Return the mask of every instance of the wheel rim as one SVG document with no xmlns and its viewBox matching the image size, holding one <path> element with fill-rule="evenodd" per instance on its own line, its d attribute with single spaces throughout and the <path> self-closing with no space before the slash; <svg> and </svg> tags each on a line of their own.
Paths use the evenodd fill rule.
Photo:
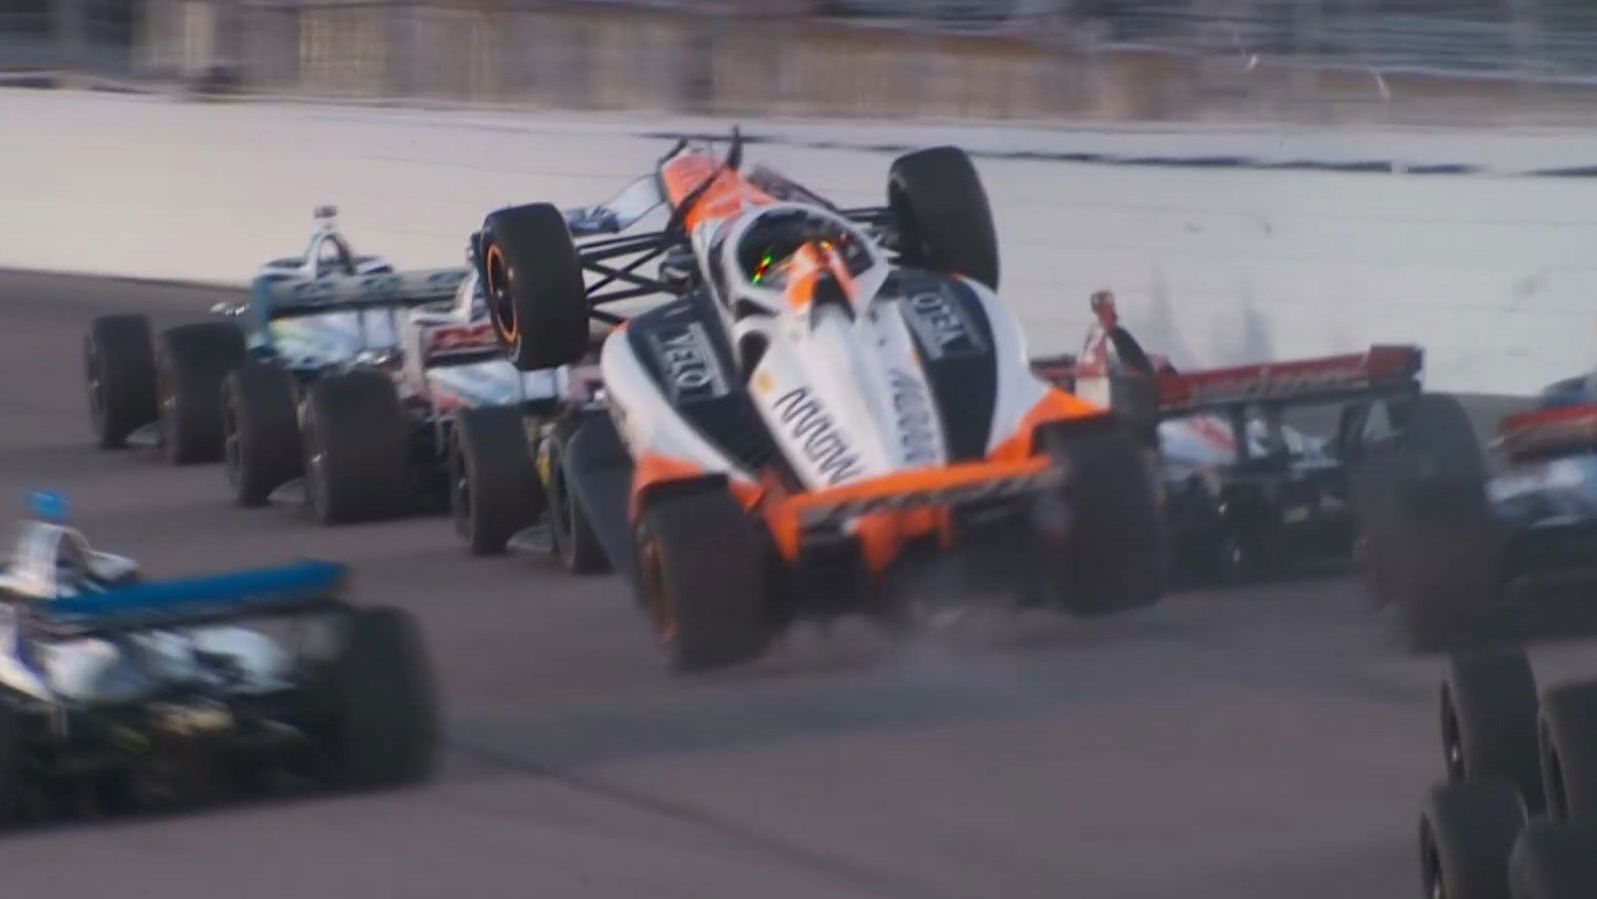
<svg viewBox="0 0 1597 899">
<path fill-rule="evenodd" d="M 553 464 L 554 470 L 552 474 L 549 493 L 549 520 L 551 527 L 551 541 L 553 549 L 564 564 L 570 567 L 574 554 L 571 547 L 573 531 L 571 527 L 574 519 L 567 511 L 569 505 L 566 494 L 564 479 L 559 469 L 560 460 L 556 459 Z"/>
<path fill-rule="evenodd" d="M 485 255 L 486 284 L 490 317 L 501 339 L 508 344 L 514 344 L 519 334 L 519 323 L 514 303 L 510 294 L 510 271 L 502 251 L 496 243 L 490 243 Z"/>
<path fill-rule="evenodd" d="M 473 537 L 470 479 L 467 464 L 457 442 L 451 454 L 451 499 L 457 533 L 468 540 Z"/>
<path fill-rule="evenodd" d="M 161 444 L 169 454 L 176 454 L 175 425 L 175 418 L 177 411 L 177 403 L 170 384 L 170 377 L 164 366 L 158 366 L 157 371 L 157 392 L 159 413 L 158 418 L 158 432 Z"/>
<path fill-rule="evenodd" d="M 666 648 L 674 643 L 677 632 L 675 617 L 666 598 L 663 571 L 663 560 L 658 541 L 646 535 L 639 543 L 639 565 L 645 603 L 661 647 Z"/>
<path fill-rule="evenodd" d="M 224 469 L 230 485 L 236 490 L 240 489 L 242 482 L 242 463 L 240 451 L 240 442 L 235 405 L 229 396 L 222 404 L 223 443 Z"/>
<path fill-rule="evenodd" d="M 96 346 L 91 338 L 85 341 L 85 367 L 91 425 L 97 434 L 104 430 L 105 410 L 102 368 Z"/>
<path fill-rule="evenodd" d="M 1561 760 L 1557 751 L 1549 742 L 1544 763 L 1547 790 L 1546 803 L 1548 818 L 1556 822 L 1561 822 L 1569 818 Z"/>
<path fill-rule="evenodd" d="M 1468 775 L 1460 731 L 1455 710 L 1448 691 L 1444 686 L 1442 702 L 1442 733 L 1445 765 L 1449 779 L 1456 783 L 1464 782 Z"/>
<path fill-rule="evenodd" d="M 1440 865 L 1439 855 L 1428 827 L 1422 836 L 1422 859 L 1425 893 L 1428 899 L 1446 899 L 1447 893 Z"/>
<path fill-rule="evenodd" d="M 319 435 L 313 417 L 307 419 L 305 442 L 307 453 L 305 467 L 305 494 L 307 503 L 318 517 L 325 519 L 327 515 L 328 500 L 326 493 L 324 473 L 325 461 L 325 453 L 320 444 Z"/>
</svg>

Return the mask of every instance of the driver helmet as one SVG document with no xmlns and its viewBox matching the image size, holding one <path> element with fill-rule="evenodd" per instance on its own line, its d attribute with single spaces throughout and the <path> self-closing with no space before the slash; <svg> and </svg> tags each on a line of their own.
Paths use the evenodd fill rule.
<svg viewBox="0 0 1597 899">
<path fill-rule="evenodd" d="M 796 206 L 771 207 L 755 216 L 736 240 L 734 256 L 734 282 L 748 286 L 754 295 L 768 291 L 782 294 L 791 305 L 801 306 L 815 299 L 821 284 L 835 284 L 849 300 L 853 300 L 853 280 L 873 267 L 877 263 L 870 242 L 840 217 L 818 209 Z"/>
<path fill-rule="evenodd" d="M 1093 313 L 1103 327 L 1108 328 L 1115 326 L 1118 321 L 1114 292 L 1108 289 L 1099 289 L 1090 296 L 1090 306 Z"/>
</svg>

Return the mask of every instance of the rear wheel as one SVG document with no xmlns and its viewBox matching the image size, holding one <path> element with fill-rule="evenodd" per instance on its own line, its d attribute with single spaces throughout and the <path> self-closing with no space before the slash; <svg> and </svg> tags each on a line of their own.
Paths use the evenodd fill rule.
<svg viewBox="0 0 1597 899">
<path fill-rule="evenodd" d="M 999 280 L 999 250 L 989 202 L 983 185 L 967 153 L 955 147 L 947 146 L 925 149 L 899 157 L 891 165 L 888 182 L 888 202 L 898 234 L 900 256 L 905 264 L 965 276 L 996 290 Z"/>
<path fill-rule="evenodd" d="M 481 234 L 481 267 L 491 320 L 513 363 L 521 370 L 537 370 L 577 363 L 589 352 L 589 308 L 581 263 L 563 213 L 551 204 L 537 203 L 495 211 L 486 218 Z"/>
<path fill-rule="evenodd" d="M 437 698 L 431 670 L 418 630 L 411 616 L 400 609 L 379 607 L 357 610 L 350 615 L 343 653 L 330 665 L 328 686 L 333 715 L 326 737 L 330 781 L 344 789 L 380 788 L 425 780 L 432 771 L 438 736 Z"/>
<path fill-rule="evenodd" d="M 594 532 L 587 513 L 580 499 L 570 490 L 566 472 L 565 445 L 559 438 L 549 444 L 550 462 L 548 500 L 548 511 L 553 550 L 565 569 L 572 574 L 590 574 L 607 573 L 611 571 L 609 558 Z"/>
<path fill-rule="evenodd" d="M 1540 730 L 1541 767 L 1548 817 L 1556 821 L 1597 818 L 1597 680 L 1557 686 L 1546 691 L 1541 703 Z"/>
<path fill-rule="evenodd" d="M 512 406 L 463 409 L 457 416 L 450 455 L 451 509 L 456 530 L 474 555 L 502 554 L 512 536 L 533 524 L 542 510 L 543 500 L 528 445 L 522 409 Z"/>
<path fill-rule="evenodd" d="M 91 428 L 99 447 L 107 449 L 121 448 L 132 432 L 157 420 L 156 379 L 153 343 L 148 317 L 137 314 L 98 316 L 91 323 L 84 343 L 84 357 Z"/>
<path fill-rule="evenodd" d="M 168 459 L 174 464 L 189 464 L 219 461 L 223 455 L 223 435 L 221 385 L 227 374 L 246 360 L 247 351 L 243 333 L 233 322 L 205 322 L 172 327 L 157 336 L 155 348 L 158 407 L 161 441 Z"/>
<path fill-rule="evenodd" d="M 237 502 L 246 508 L 266 505 L 273 490 L 303 474 L 304 458 L 297 417 L 293 378 L 286 370 L 250 359 L 227 376 L 222 387 L 224 462 L 227 476 Z"/>
<path fill-rule="evenodd" d="M 1501 781 L 1513 784 L 1519 790 L 1528 809 L 1539 811 L 1544 803 L 1538 755 L 1537 726 L 1538 699 L 1536 681 L 1526 654 L 1517 649 L 1454 656 L 1440 692 L 1441 731 L 1448 777 L 1453 783 Z"/>
<path fill-rule="evenodd" d="M 320 378 L 310 389 L 302 410 L 306 504 L 315 518 L 329 525 L 373 520 L 400 514 L 408 500 L 408 425 L 392 381 L 379 370 L 358 370 Z"/>
<path fill-rule="evenodd" d="M 1055 513 L 1040 515 L 1047 577 L 1058 603 L 1069 612 L 1083 616 L 1098 616 L 1150 605 L 1163 596 L 1169 567 L 1167 537 L 1144 455 L 1135 440 L 1113 418 L 1103 417 L 1045 425 L 1037 436 L 1043 447 L 1064 467 L 1067 479 L 1060 494 L 1047 500 Z"/>
<path fill-rule="evenodd" d="M 750 661 L 764 654 L 772 632 L 766 598 L 767 556 L 757 525 L 719 482 L 670 485 L 647 498 L 638 530 L 638 557 L 640 587 L 660 645 L 673 671 L 698 672 Z"/>
<path fill-rule="evenodd" d="M 1485 492 L 1486 467 L 1472 424 L 1458 399 L 1448 395 L 1423 395 L 1390 405 L 1397 439 L 1367 455 L 1359 464 L 1376 469 L 1361 514 L 1367 525 L 1368 550 L 1382 592 L 1400 607 L 1406 643 L 1416 651 L 1449 650 L 1476 644 L 1483 639 L 1497 598 L 1501 572 L 1502 541 Z"/>
<path fill-rule="evenodd" d="M 1421 871 L 1426 896 L 1448 899 L 1509 899 L 1508 884 L 1509 855 L 1526 818 L 1516 788 L 1502 781 L 1479 784 L 1445 784 L 1434 787 L 1425 799 L 1419 830 Z"/>
</svg>

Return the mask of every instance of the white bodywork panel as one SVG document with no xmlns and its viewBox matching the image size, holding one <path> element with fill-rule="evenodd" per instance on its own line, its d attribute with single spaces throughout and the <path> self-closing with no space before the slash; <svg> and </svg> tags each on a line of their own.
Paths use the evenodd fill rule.
<svg viewBox="0 0 1597 899">
<path fill-rule="evenodd" d="M 131 701 L 149 693 L 165 682 L 189 682 L 208 676 L 209 668 L 199 663 L 196 652 L 226 657 L 240 676 L 227 687 L 237 693 L 281 689 L 290 673 L 290 656 L 268 636 L 244 627 L 222 626 L 143 632 L 116 638 L 88 638 L 29 643 L 25 659 L 15 601 L 0 603 L 0 684 L 43 701 L 63 700 L 86 704 Z M 0 595 L 46 601 L 106 589 L 105 585 L 137 575 L 137 564 L 125 557 L 94 550 L 77 529 L 45 522 L 26 522 L 8 562 L 0 570 Z"/>
</svg>

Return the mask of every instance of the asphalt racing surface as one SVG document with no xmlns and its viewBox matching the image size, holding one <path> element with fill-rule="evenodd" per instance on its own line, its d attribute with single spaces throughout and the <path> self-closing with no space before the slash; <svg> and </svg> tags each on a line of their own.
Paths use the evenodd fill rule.
<svg viewBox="0 0 1597 899">
<path fill-rule="evenodd" d="M 614 578 L 571 578 L 543 558 L 470 559 L 442 517 L 333 529 L 311 525 L 292 508 L 234 509 L 217 466 L 171 469 L 149 451 L 98 452 L 89 441 L 79 357 L 82 331 L 93 314 L 145 309 L 162 324 L 201 317 L 217 291 L 14 272 L 0 276 L 0 502 L 17 504 L 30 487 L 61 488 L 93 542 L 140 559 L 156 577 L 316 556 L 354 564 L 358 599 L 404 605 L 421 617 L 447 705 L 447 747 L 436 783 L 372 796 L 282 800 L 186 814 L 13 831 L 0 840 L 0 873 L 16 895 L 212 897 L 416 897 L 509 895 L 555 897 L 805 897 L 1184 897 L 1410 897 L 1420 892 L 1413 841 L 1419 799 L 1442 765 L 1432 712 L 1439 661 L 1401 656 L 1351 580 L 1340 578 L 1173 597 L 1144 613 L 1090 624 L 1047 616 L 980 618 L 961 630 L 897 645 L 859 625 L 795 637 L 762 663 L 694 680 L 670 677 L 657 662 L 644 621 Z M 1597 655 L 1579 646 L 1541 653 L 1539 675 L 1597 671 Z"/>
</svg>

